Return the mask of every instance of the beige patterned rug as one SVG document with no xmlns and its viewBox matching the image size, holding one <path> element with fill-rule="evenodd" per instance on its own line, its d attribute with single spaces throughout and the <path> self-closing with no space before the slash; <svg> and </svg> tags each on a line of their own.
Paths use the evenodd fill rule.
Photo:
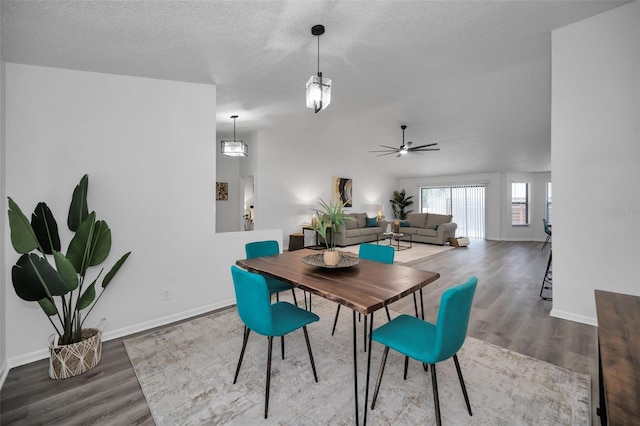
<svg viewBox="0 0 640 426">
<path fill-rule="evenodd" d="M 307 327 L 320 381 L 314 382 L 302 330 L 296 331 L 286 337 L 286 359 L 281 359 L 279 342 L 274 341 L 269 419 L 263 420 L 267 339 L 254 333 L 250 337 L 237 384 L 232 383 L 242 341 L 242 326 L 235 309 L 204 316 L 139 337 L 126 340 L 124 344 L 157 425 L 201 425 L 224 424 L 247 425 L 353 425 L 354 419 L 352 312 L 342 309 L 335 337 L 330 334 L 336 305 L 317 297 L 314 302 L 314 310 L 322 320 Z M 443 424 L 453 425 L 590 425 L 590 381 L 589 377 L 468 337 L 459 355 L 474 416 L 469 418 L 452 359 L 438 364 L 438 381 Z M 403 356 L 390 351 L 376 410 L 368 412 L 368 422 L 373 425 L 435 424 L 430 372 L 426 373 L 416 361 L 410 362 L 408 379 L 403 381 Z M 358 326 L 360 408 L 364 397 L 366 354 L 362 352 L 362 322 Z M 383 348 L 374 341 L 372 354 L 371 395 Z M 386 321 L 385 316 L 378 314 L 375 322 Z"/>
<path fill-rule="evenodd" d="M 454 249 L 454 247 L 447 245 L 442 246 L 429 244 L 417 243 L 412 243 L 411 248 L 407 249 L 403 249 L 395 252 L 394 261 L 397 263 L 407 263 L 422 258 L 431 256 L 450 250 Z M 337 250 L 345 251 L 357 254 L 359 250 L 359 244 L 345 247 L 338 247 Z M 404 240 L 400 242 L 401 248 L 410 244 Z M 387 244 L 386 240 L 385 242 L 380 242 L 380 244 Z M 397 243 L 394 243 L 395 248 Z"/>
</svg>

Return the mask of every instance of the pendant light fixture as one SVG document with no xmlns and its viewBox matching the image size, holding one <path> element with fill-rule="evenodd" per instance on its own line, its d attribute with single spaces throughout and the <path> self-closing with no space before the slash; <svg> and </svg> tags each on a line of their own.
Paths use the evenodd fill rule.
<svg viewBox="0 0 640 426">
<path fill-rule="evenodd" d="M 236 120 L 238 117 L 238 115 L 232 115 L 231 117 L 234 121 L 234 127 L 233 140 L 221 140 L 221 153 L 225 155 L 234 157 L 243 156 L 248 156 L 248 146 L 241 140 L 236 140 Z"/>
<path fill-rule="evenodd" d="M 306 107 L 314 109 L 315 113 L 325 108 L 330 104 L 331 98 L 331 79 L 323 78 L 319 65 L 320 61 L 319 50 L 319 41 L 320 35 L 324 34 L 325 30 L 324 25 L 316 25 L 311 28 L 311 34 L 318 37 L 318 67 L 317 76 L 311 76 L 306 85 Z"/>
</svg>

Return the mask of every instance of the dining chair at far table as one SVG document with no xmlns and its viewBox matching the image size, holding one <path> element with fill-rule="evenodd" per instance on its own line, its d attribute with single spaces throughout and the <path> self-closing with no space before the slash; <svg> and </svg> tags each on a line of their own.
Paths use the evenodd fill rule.
<svg viewBox="0 0 640 426">
<path fill-rule="evenodd" d="M 549 242 L 551 238 L 552 234 L 551 226 L 548 222 L 546 218 L 541 219 L 543 220 L 544 230 L 547 235 L 546 239 L 541 249 L 541 250 L 545 250 L 544 249 Z"/>
<path fill-rule="evenodd" d="M 236 297 L 238 313 L 245 326 L 242 347 L 235 374 L 233 383 L 236 384 L 249 336 L 251 331 L 268 337 L 267 363 L 264 418 L 268 417 L 268 411 L 271 371 L 272 345 L 274 336 L 283 336 L 301 328 L 303 329 L 306 344 L 315 381 L 318 382 L 313 356 L 306 326 L 320 319 L 317 315 L 287 302 L 278 302 L 271 304 L 269 290 L 264 276 L 244 270 L 234 265 L 231 269 Z"/>
<path fill-rule="evenodd" d="M 389 245 L 379 245 L 364 243 L 359 246 L 359 251 L 358 258 L 388 264 L 394 264 L 395 249 Z M 334 335 L 340 311 L 341 304 L 338 304 L 332 329 L 332 336 Z M 367 328 L 366 317 L 364 326 L 365 332 L 365 351 L 366 349 L 366 332 Z M 387 305 L 385 309 L 388 320 L 390 321 L 390 315 Z"/>
<path fill-rule="evenodd" d="M 404 378 L 406 380 L 409 357 L 430 366 L 434 399 L 435 412 L 437 424 L 441 426 L 441 420 L 436 371 L 436 363 L 453 358 L 469 415 L 473 416 L 466 388 L 458 360 L 457 354 L 465 341 L 473 299 L 478 281 L 476 277 L 471 277 L 467 282 L 447 290 L 442 295 L 436 324 L 411 316 L 403 314 L 373 331 L 372 340 L 380 343 L 385 346 L 372 401 L 371 410 L 375 408 L 389 348 L 393 349 L 405 355 Z"/>
<path fill-rule="evenodd" d="M 245 244 L 245 251 L 247 259 L 280 254 L 279 242 L 273 240 L 268 240 L 264 241 L 258 241 Z M 276 300 L 279 301 L 278 293 L 287 290 L 291 290 L 293 296 L 294 304 L 298 307 L 294 286 L 271 277 L 265 277 L 270 294 L 275 293 L 276 295 Z"/>
</svg>

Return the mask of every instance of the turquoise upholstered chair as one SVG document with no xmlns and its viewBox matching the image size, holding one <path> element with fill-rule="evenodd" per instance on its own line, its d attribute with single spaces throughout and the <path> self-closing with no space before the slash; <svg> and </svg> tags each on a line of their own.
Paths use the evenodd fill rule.
<svg viewBox="0 0 640 426">
<path fill-rule="evenodd" d="M 393 264 L 394 261 L 395 251 L 393 247 L 388 245 L 381 245 L 364 243 L 359 246 L 359 258 L 362 259 L 374 261 L 387 264 Z M 338 304 L 334 320 L 332 331 L 332 335 L 334 335 L 341 305 Z M 385 307 L 386 313 L 389 321 L 390 320 L 390 316 L 387 305 Z M 365 317 L 365 349 L 366 351 L 366 332 L 367 326 Z"/>
<path fill-rule="evenodd" d="M 274 240 L 269 240 L 265 241 L 259 241 L 245 244 L 245 251 L 247 259 L 265 256 L 280 254 L 279 243 Z M 293 295 L 293 299 L 296 306 L 298 306 L 296 296 L 294 289 L 294 286 L 271 277 L 265 277 L 266 279 L 268 288 L 270 293 L 276 293 L 276 300 L 279 301 L 278 293 L 282 291 L 291 290 Z"/>
<path fill-rule="evenodd" d="M 270 384 L 272 344 L 274 336 L 283 336 L 300 328 L 303 329 L 315 381 L 318 382 L 317 376 L 306 325 L 318 321 L 319 317 L 313 313 L 297 307 L 287 302 L 270 303 L 270 293 L 264 276 L 246 271 L 234 265 L 231 269 L 234 285 L 239 316 L 245 325 L 242 348 L 233 383 L 236 383 L 241 366 L 249 335 L 252 330 L 259 334 L 268 337 L 268 347 L 264 419 L 268 417 L 268 409 Z"/>
<path fill-rule="evenodd" d="M 441 421 L 435 364 L 453 357 L 469 414 L 472 415 L 469 399 L 457 357 L 457 353 L 465 341 L 473 298 L 478 281 L 476 277 L 471 277 L 467 282 L 445 291 L 442 296 L 436 325 L 408 315 L 402 315 L 373 331 L 372 339 L 385 346 L 374 394 L 371 409 L 374 409 L 389 349 L 391 348 L 409 357 L 431 366 L 431 371 L 434 401 L 437 424 L 441 425 Z M 405 380 L 407 367 L 407 358 L 405 358 Z"/>
</svg>

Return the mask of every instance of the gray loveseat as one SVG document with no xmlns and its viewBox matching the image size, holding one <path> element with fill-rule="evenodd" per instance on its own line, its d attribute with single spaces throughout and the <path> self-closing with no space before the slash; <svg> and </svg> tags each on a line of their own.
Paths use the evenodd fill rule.
<svg viewBox="0 0 640 426">
<path fill-rule="evenodd" d="M 401 222 L 400 233 L 411 234 L 413 242 L 418 242 L 442 245 L 448 242 L 448 239 L 455 237 L 455 233 L 457 228 L 457 224 L 452 222 L 452 215 L 446 215 L 427 213 L 419 213 L 415 214 L 408 214 L 404 224 L 409 226 L 402 226 Z"/>
</svg>

